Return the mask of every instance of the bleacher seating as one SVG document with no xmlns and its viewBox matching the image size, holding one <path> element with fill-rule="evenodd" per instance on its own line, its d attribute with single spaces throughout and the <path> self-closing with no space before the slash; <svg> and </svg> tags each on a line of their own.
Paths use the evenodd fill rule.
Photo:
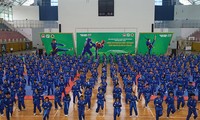
<svg viewBox="0 0 200 120">
<path fill-rule="evenodd" d="M 25 39 L 27 38 L 20 33 L 16 31 L 13 31 L 8 27 L 4 24 L 2 23 L 0 23 L 0 40 L 1 44 L 3 41 L 4 43 L 7 42 L 19 42 L 19 40 L 23 41 L 27 40 Z"/>
<path fill-rule="evenodd" d="M 0 31 L 12 31 L 9 29 L 10 28 L 5 25 L 6 24 L 0 23 L 0 24 Z"/>
<path fill-rule="evenodd" d="M 188 40 L 192 41 L 196 41 L 200 42 L 200 31 L 198 31 L 200 30 L 196 31 L 189 36 L 188 39 Z M 191 38 L 193 39 L 190 39 Z"/>
</svg>

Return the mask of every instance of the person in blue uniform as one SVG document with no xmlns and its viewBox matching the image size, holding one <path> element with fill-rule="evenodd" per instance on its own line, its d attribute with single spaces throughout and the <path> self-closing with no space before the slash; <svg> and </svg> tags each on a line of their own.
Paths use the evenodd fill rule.
<svg viewBox="0 0 200 120">
<path fill-rule="evenodd" d="M 21 81 L 20 79 L 21 83 L 20 87 L 21 86 L 24 90 L 26 86 L 26 80 L 23 74 L 21 77 Z"/>
<path fill-rule="evenodd" d="M 138 81 L 138 99 L 141 100 L 141 96 L 144 91 L 144 81 L 142 80 L 143 81 Z"/>
<path fill-rule="evenodd" d="M 34 109 L 33 113 L 34 111 L 34 115 L 36 115 L 36 107 L 39 111 L 41 115 L 42 113 L 42 111 L 40 105 L 40 95 L 37 88 L 36 90 L 35 88 L 35 92 L 33 94 L 33 99 Z"/>
<path fill-rule="evenodd" d="M 17 93 L 18 101 L 18 108 L 20 112 L 22 110 L 22 106 L 25 110 L 26 109 L 24 101 L 24 98 L 26 94 L 26 91 L 21 87 L 20 87 Z"/>
<path fill-rule="evenodd" d="M 189 82 L 189 84 L 187 88 L 188 94 L 189 99 L 190 97 L 190 95 L 195 91 L 195 87 L 192 82 Z"/>
<path fill-rule="evenodd" d="M 71 98 L 69 94 L 65 94 L 63 98 L 64 106 L 64 112 L 65 116 L 68 116 L 68 113 L 70 104 Z"/>
<path fill-rule="evenodd" d="M 129 82 L 128 86 L 125 87 L 125 92 L 126 94 L 125 101 L 127 105 L 130 98 L 132 91 L 133 91 L 132 88 L 131 84 Z"/>
<path fill-rule="evenodd" d="M 44 88 L 41 82 L 39 82 L 39 84 L 37 85 L 39 85 L 37 89 L 38 89 L 38 92 L 40 96 L 40 101 L 41 99 L 43 103 L 44 101 L 44 95 L 43 97 L 44 92 Z"/>
<path fill-rule="evenodd" d="M 52 75 L 48 75 L 47 81 L 48 91 L 48 95 L 50 95 L 50 89 L 53 95 L 53 80 L 51 76 Z"/>
<path fill-rule="evenodd" d="M 78 112 L 79 120 L 85 120 L 85 107 L 86 103 L 83 96 L 81 94 L 80 99 L 78 102 Z"/>
<path fill-rule="evenodd" d="M 122 104 L 121 103 L 119 100 L 120 99 L 116 99 L 114 103 L 113 102 L 114 112 L 114 120 L 116 120 L 116 118 L 120 116 Z"/>
<path fill-rule="evenodd" d="M 85 89 L 86 88 L 88 88 L 92 89 L 92 82 L 91 84 L 89 77 L 84 84 Z"/>
<path fill-rule="evenodd" d="M 44 111 L 43 114 L 43 120 L 49 120 L 49 116 L 52 105 L 52 103 L 50 102 L 48 97 L 46 97 L 44 103 L 43 101 L 42 106 L 44 110 L 42 111 Z"/>
<path fill-rule="evenodd" d="M 65 78 L 61 77 L 59 84 L 60 89 L 62 93 L 66 94 L 65 88 L 65 84 L 64 79 Z"/>
<path fill-rule="evenodd" d="M 32 84 L 32 86 L 31 86 L 33 91 L 38 88 L 38 84 L 36 79 L 35 78 Z"/>
<path fill-rule="evenodd" d="M 75 83 L 72 88 L 73 96 L 73 102 L 75 105 L 76 97 L 77 97 L 79 101 L 80 97 L 79 93 L 82 94 L 82 93 L 79 86 L 78 86 L 76 82 Z"/>
<path fill-rule="evenodd" d="M 144 93 L 145 105 L 146 109 L 148 105 L 148 104 L 150 101 L 152 91 L 150 87 L 149 88 L 149 84 L 146 84 L 146 87 L 144 89 Z"/>
<path fill-rule="evenodd" d="M 97 46 L 93 43 L 91 38 L 87 38 L 83 49 L 82 52 L 82 56 L 86 55 L 84 54 L 87 53 L 91 56 L 92 56 L 92 53 L 90 49 L 93 47 Z"/>
<path fill-rule="evenodd" d="M 2 84 L 4 94 L 7 94 L 5 93 L 9 92 L 9 84 L 7 79 L 5 79 L 3 85 Z"/>
<path fill-rule="evenodd" d="M 2 89 L 0 89 L 0 115 L 3 116 L 4 112 L 4 101 L 5 95 L 3 93 Z"/>
<path fill-rule="evenodd" d="M 176 91 L 177 101 L 177 109 L 179 112 L 180 106 L 181 104 L 182 109 L 185 105 L 184 96 L 184 89 L 183 91 L 182 86 L 178 86 L 178 90 Z"/>
<path fill-rule="evenodd" d="M 168 97 L 167 97 L 165 101 L 166 101 L 167 107 L 167 117 L 169 118 L 170 113 L 172 112 L 172 114 L 174 114 L 176 110 L 175 109 L 174 100 L 174 96 L 173 92 L 170 92 Z"/>
<path fill-rule="evenodd" d="M 88 88 L 87 87 L 84 93 L 85 99 L 86 104 L 88 104 L 88 108 L 90 111 L 91 105 L 91 99 L 92 93 L 92 89 Z"/>
<path fill-rule="evenodd" d="M 4 106 L 6 110 L 6 116 L 7 120 L 10 120 L 10 116 L 12 116 L 13 112 L 13 102 L 14 102 L 11 98 L 11 96 L 9 92 L 7 93 L 6 94 L 6 98 L 4 100 Z"/>
<path fill-rule="evenodd" d="M 113 92 L 113 97 L 114 99 L 119 98 L 120 102 L 121 100 L 121 96 L 122 90 L 119 86 L 119 84 L 118 84 L 114 87 Z"/>
<path fill-rule="evenodd" d="M 161 97 L 160 93 L 157 93 L 157 98 L 154 99 L 154 103 L 156 115 L 156 120 L 159 120 L 159 117 L 161 117 L 163 113 L 163 105 L 162 107 L 163 99 Z"/>
<path fill-rule="evenodd" d="M 11 100 L 12 98 L 13 100 L 16 104 L 16 99 L 15 98 L 16 92 L 17 90 L 15 85 L 14 82 L 11 82 L 10 86 L 11 85 L 9 89 L 10 89 L 11 96 Z"/>
<path fill-rule="evenodd" d="M 190 97 L 187 104 L 188 108 L 188 114 L 186 120 L 190 120 L 191 115 L 193 114 L 194 115 L 194 119 L 196 119 L 198 117 L 196 109 L 197 104 L 197 100 L 193 97 L 196 95 L 192 93 L 191 95 L 191 99 Z"/>
<path fill-rule="evenodd" d="M 104 90 L 103 92 L 106 93 L 107 89 L 107 83 L 105 79 L 104 80 L 103 79 L 101 83 Z"/>
<path fill-rule="evenodd" d="M 148 54 L 150 55 L 154 44 L 156 39 L 156 36 L 154 36 L 154 39 L 152 43 L 149 38 L 147 39 L 146 44 L 146 45 L 148 49 Z"/>
<path fill-rule="evenodd" d="M 167 89 L 168 93 L 173 92 L 174 92 L 175 86 L 175 85 L 172 80 L 170 80 L 168 86 L 167 84 Z"/>
<path fill-rule="evenodd" d="M 52 50 L 51 54 L 54 55 L 58 52 L 64 51 L 63 52 L 71 50 L 72 49 L 59 48 L 57 47 L 62 46 L 62 47 L 65 46 L 64 44 L 56 43 L 56 39 L 53 39 L 51 43 Z"/>
<path fill-rule="evenodd" d="M 198 93 L 198 101 L 200 101 L 200 82 L 199 83 L 198 82 L 196 86 Z"/>
<path fill-rule="evenodd" d="M 129 106 L 130 110 L 130 117 L 132 117 L 132 111 L 134 108 L 135 115 L 137 118 L 138 114 L 136 102 L 138 102 L 138 100 L 137 96 L 136 96 L 134 91 L 133 91 L 129 99 L 129 104 L 130 102 Z"/>
<path fill-rule="evenodd" d="M 97 95 L 97 105 L 96 114 L 97 112 L 98 114 L 100 107 L 102 111 L 104 107 L 105 98 L 104 94 L 101 89 Z"/>
<path fill-rule="evenodd" d="M 55 100 L 54 101 L 55 108 L 57 111 L 58 107 L 57 105 L 61 106 L 59 107 L 62 108 L 61 100 L 62 94 L 61 90 L 60 90 L 59 86 L 56 86 L 56 88 L 54 92 L 54 96 Z"/>
<path fill-rule="evenodd" d="M 161 84 L 159 90 L 158 88 L 158 92 L 159 92 L 162 99 L 163 99 L 166 91 L 166 89 L 164 85 L 165 84 Z"/>
</svg>

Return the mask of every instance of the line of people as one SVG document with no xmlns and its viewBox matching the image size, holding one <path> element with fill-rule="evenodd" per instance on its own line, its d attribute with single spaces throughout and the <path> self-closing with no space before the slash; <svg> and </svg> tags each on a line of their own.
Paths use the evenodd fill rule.
<svg viewBox="0 0 200 120">
<path fill-rule="evenodd" d="M 200 63 L 199 65 L 200 55 L 190 55 L 186 56 L 182 54 L 174 58 L 170 58 L 167 56 L 142 56 L 138 55 L 134 56 L 130 55 L 118 55 L 102 56 L 102 67 L 101 82 L 98 89 L 97 100 L 97 107 L 96 112 L 99 113 L 99 110 L 104 108 L 107 83 L 107 62 L 110 62 L 110 74 L 114 86 L 113 90 L 114 108 L 114 119 L 120 115 L 122 105 L 121 104 L 121 94 L 123 89 L 125 93 L 125 101 L 130 107 L 130 116 L 132 116 L 132 110 L 134 110 L 136 117 L 138 116 L 137 105 L 136 103 L 141 99 L 141 95 L 143 95 L 145 100 L 145 106 L 147 107 L 152 95 L 159 95 L 163 101 L 164 96 L 168 96 L 170 99 L 170 94 L 178 97 L 178 103 L 177 108 L 179 111 L 181 103 L 183 108 L 185 103 L 184 96 L 188 94 L 189 100 L 194 96 L 193 92 L 197 91 L 194 93 L 198 94 L 198 98 L 200 101 Z M 0 92 L 0 102 L 5 103 L 4 96 L 10 96 L 11 101 L 15 102 L 16 95 L 18 99 L 18 106 L 19 112 L 23 107 L 25 110 L 24 99 L 25 95 L 30 94 L 27 90 L 27 86 L 31 86 L 34 106 L 34 114 L 36 114 L 36 108 L 38 108 L 39 112 L 45 114 L 45 119 L 48 117 L 51 107 L 48 107 L 49 111 L 45 112 L 41 110 L 40 102 L 49 101 L 44 99 L 45 92 L 48 95 L 54 95 L 55 99 L 54 103 L 55 109 L 61 108 L 64 106 L 64 112 L 67 117 L 68 113 L 69 105 L 71 99 L 69 95 L 65 93 L 65 87 L 69 85 L 69 79 L 73 81 L 77 73 L 80 73 L 80 77 L 76 80 L 75 84 L 72 88 L 73 98 L 73 103 L 77 104 L 76 99 L 77 98 L 83 102 L 78 102 L 78 107 L 80 103 L 79 119 L 84 119 L 84 110 L 83 105 L 88 104 L 88 109 L 91 109 L 91 104 L 92 90 L 97 82 L 98 78 L 98 68 L 100 61 L 100 59 L 95 60 L 94 57 L 80 57 L 64 55 L 60 56 L 43 56 L 40 58 L 34 55 L 27 54 L 18 56 L 10 55 L 5 56 L 5 60 L 0 67 L 0 76 L 3 81 L 0 80 L 1 89 Z M 8 113 L 6 109 L 6 117 L 9 118 L 9 113 L 13 114 L 11 108 L 9 108 Z M 119 74 L 122 79 L 123 87 L 120 89 Z M 86 75 L 90 70 L 93 75 L 87 79 Z M 173 104 L 174 98 L 167 101 L 167 104 Z M 173 113 L 175 112 L 174 107 L 169 107 L 169 111 Z M 0 106 L 0 110 L 4 109 L 5 106 Z M 137 86 L 137 90 L 133 89 L 135 84 Z M 62 93 L 64 93 L 66 97 L 62 98 Z M 27 70 L 27 75 L 23 73 Z M 136 91 L 138 92 L 138 96 L 136 97 Z M 63 100 L 64 105 L 60 104 Z M 80 96 L 80 94 L 84 94 L 84 96 Z M 190 113 L 194 113 L 192 109 Z M 137 75 L 140 78 L 136 79 Z"/>
</svg>

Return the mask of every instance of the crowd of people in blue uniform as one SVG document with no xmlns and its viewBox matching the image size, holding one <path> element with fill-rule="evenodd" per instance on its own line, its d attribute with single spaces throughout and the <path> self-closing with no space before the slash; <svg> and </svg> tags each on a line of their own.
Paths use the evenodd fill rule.
<svg viewBox="0 0 200 120">
<path fill-rule="evenodd" d="M 33 114 L 36 115 L 36 109 L 38 109 L 44 120 L 49 119 L 49 116 L 52 105 L 48 97 L 44 97 L 45 91 L 47 91 L 47 95 L 54 95 L 54 109 L 63 108 L 65 116 L 68 116 L 71 99 L 70 95 L 66 93 L 65 88 L 70 85 L 69 80 L 75 81 L 72 89 L 73 103 L 78 105 L 78 110 L 79 120 L 85 119 L 85 106 L 87 106 L 89 110 L 91 107 L 91 98 L 93 94 L 93 88 L 98 84 L 98 93 L 96 94 L 97 104 L 96 112 L 99 113 L 99 111 L 104 109 L 104 105 L 106 101 L 107 76 L 110 76 L 113 84 L 113 97 L 114 101 L 113 105 L 114 111 L 113 116 L 115 120 L 120 116 L 122 104 L 122 92 L 125 92 L 125 103 L 129 105 L 130 118 L 132 115 L 133 110 L 137 118 L 138 116 L 137 102 L 139 102 L 143 96 L 145 103 L 144 107 L 148 107 L 152 94 L 157 96 L 154 100 L 156 115 L 156 120 L 163 114 L 163 108 L 162 104 L 164 100 L 167 105 L 167 117 L 169 117 L 170 113 L 175 114 L 176 110 L 180 110 L 180 107 L 185 107 L 185 101 L 184 97 L 188 95 L 188 103 L 187 101 L 188 111 L 187 120 L 194 114 L 194 118 L 197 119 L 197 114 L 196 109 L 197 101 L 194 96 L 198 95 L 198 101 L 200 101 L 200 55 L 187 55 L 181 54 L 175 57 L 147 55 L 113 55 L 98 57 L 96 60 L 92 55 L 91 57 L 87 56 L 51 55 L 47 56 L 45 55 L 40 57 L 34 54 L 27 54 L 15 55 L 9 54 L 4 56 L 2 64 L 0 66 L 0 114 L 3 115 L 5 109 L 7 119 L 9 120 L 13 112 L 13 105 L 17 102 L 19 111 L 26 110 L 24 99 L 26 95 L 26 87 L 30 85 L 32 92 L 34 106 L 33 110 Z M 107 72 L 108 64 L 109 63 L 110 72 Z M 175 108 L 175 98 L 177 98 L 177 105 Z M 90 70 L 91 76 L 88 77 L 87 74 Z M 80 77 L 75 75 L 80 74 Z M 135 78 L 139 75 L 138 79 Z"/>
</svg>

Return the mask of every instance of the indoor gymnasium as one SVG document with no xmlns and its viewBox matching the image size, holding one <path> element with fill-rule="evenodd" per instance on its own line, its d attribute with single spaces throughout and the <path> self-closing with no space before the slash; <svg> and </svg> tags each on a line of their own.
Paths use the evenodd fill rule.
<svg viewBox="0 0 200 120">
<path fill-rule="evenodd" d="M 200 120 L 200 53 L 200 0 L 0 0 L 0 91 L 0 120 Z"/>
</svg>

